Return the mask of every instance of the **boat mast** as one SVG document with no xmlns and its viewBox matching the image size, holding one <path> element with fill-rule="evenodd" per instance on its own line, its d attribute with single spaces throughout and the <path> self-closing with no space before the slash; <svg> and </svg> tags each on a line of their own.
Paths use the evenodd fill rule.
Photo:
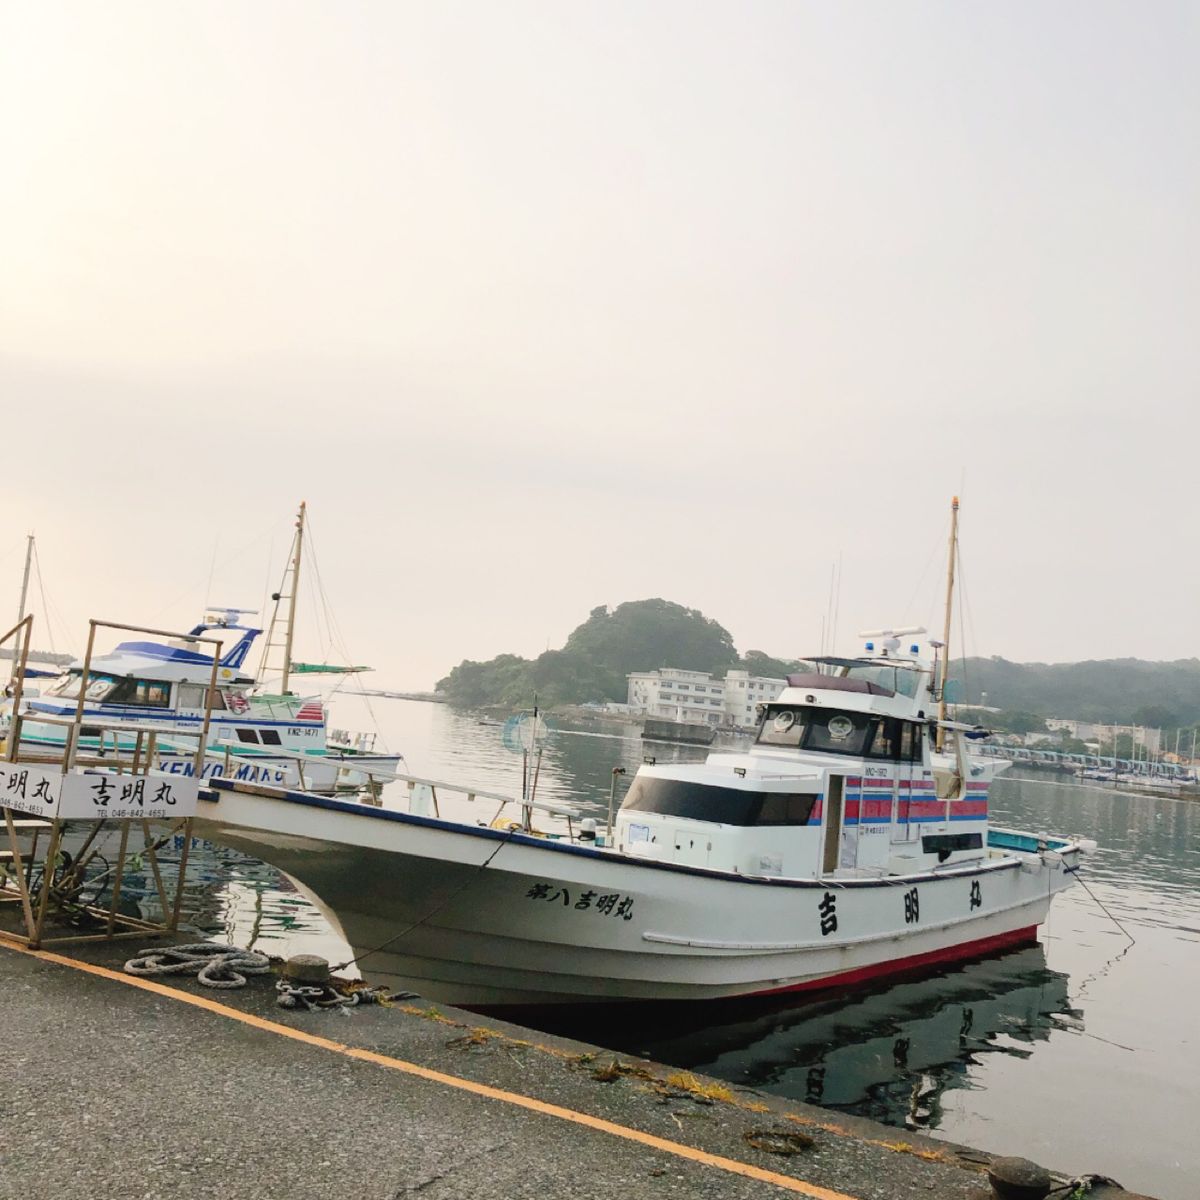
<svg viewBox="0 0 1200 1200">
<path fill-rule="evenodd" d="M 944 745 L 944 730 L 941 723 L 946 720 L 946 686 L 950 657 L 950 642 L 952 618 L 952 605 L 957 549 L 957 532 L 959 500 L 956 495 L 952 500 L 952 515 L 949 542 L 949 553 L 942 652 L 941 676 L 939 685 L 938 724 L 935 742 L 937 751 L 941 752 Z"/>
<path fill-rule="evenodd" d="M 296 606 L 301 562 L 306 506 L 306 502 L 302 501 L 299 508 L 296 524 L 296 532 L 294 540 L 294 553 L 291 566 L 292 572 L 292 581 L 288 599 L 289 603 L 285 640 L 283 668 L 281 690 L 284 695 L 288 694 L 289 677 L 292 663 L 292 651 Z"/>
<path fill-rule="evenodd" d="M 28 590 L 35 537 L 32 533 L 27 535 L 27 545 L 17 618 L 18 622 L 25 618 Z"/>
<path fill-rule="evenodd" d="M 17 620 L 18 626 L 26 616 L 28 589 L 34 545 L 34 534 L 27 534 L 27 544 L 22 583 L 21 587 Z M 15 681 L 19 670 L 21 658 L 19 644 L 14 647 L 11 681 Z"/>
</svg>

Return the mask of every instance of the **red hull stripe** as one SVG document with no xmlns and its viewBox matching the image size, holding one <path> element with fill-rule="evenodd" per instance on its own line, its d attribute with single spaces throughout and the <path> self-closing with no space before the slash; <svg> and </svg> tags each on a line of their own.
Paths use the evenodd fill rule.
<svg viewBox="0 0 1200 1200">
<path fill-rule="evenodd" d="M 801 983 L 749 994 L 764 996 L 850 985 L 926 966 L 982 956 L 1002 949 L 1037 942 L 1037 926 L 1033 925 L 1022 929 L 971 941 L 938 950 L 891 960 Z"/>
<path fill-rule="evenodd" d="M 890 819 L 891 811 L 891 799 L 868 797 L 861 800 L 848 797 L 845 804 L 845 816 L 849 818 L 858 817 Z M 906 819 L 941 819 L 945 814 L 945 801 L 925 800 L 900 800 L 900 815 L 902 821 Z M 985 818 L 989 810 L 986 800 L 968 800 L 951 802 L 950 819 L 973 817 Z M 815 807 L 812 816 L 820 815 Z"/>
</svg>

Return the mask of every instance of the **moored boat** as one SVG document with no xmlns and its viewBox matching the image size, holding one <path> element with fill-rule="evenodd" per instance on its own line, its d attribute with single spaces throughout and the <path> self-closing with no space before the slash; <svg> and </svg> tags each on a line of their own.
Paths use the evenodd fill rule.
<svg viewBox="0 0 1200 1200">
<path fill-rule="evenodd" d="M 197 818 L 206 835 L 277 865 L 308 889 L 354 950 L 354 960 L 370 978 L 468 1008 L 752 996 L 843 985 L 1034 941 L 1054 894 L 1071 884 L 1085 841 L 991 827 L 988 810 L 989 784 L 1009 763 L 969 753 L 969 741 L 984 732 L 946 719 L 946 674 L 958 502 L 952 518 L 945 636 L 930 656 L 900 640 L 923 629 L 882 630 L 858 658 L 817 657 L 759 712 L 754 743 L 744 752 L 711 752 L 703 764 L 643 764 L 601 835 L 594 818 L 552 834 L 535 832 L 527 798 L 519 822 L 446 820 L 425 799 L 405 812 L 220 781 Z"/>
<path fill-rule="evenodd" d="M 85 685 L 82 662 L 75 661 L 43 694 L 26 699 L 21 734 L 22 753 L 61 755 L 68 728 L 61 721 L 76 714 L 81 686 L 84 690 L 83 728 L 78 743 L 87 754 L 125 759 L 136 753 L 140 728 L 154 731 L 161 770 L 186 775 L 194 774 L 195 740 L 203 725 L 212 659 L 187 639 L 120 642 L 111 653 L 92 659 Z M 210 637 L 220 632 L 241 634 L 219 662 L 203 771 L 205 779 L 226 778 L 329 793 L 373 771 L 385 775 L 396 770 L 401 756 L 363 752 L 327 737 L 325 707 L 319 695 L 261 694 L 243 663 L 260 630 L 237 623 L 236 615 L 224 612 L 191 629 L 190 638 Z M 119 732 L 106 728 L 119 721 Z M 52 720 L 37 721 L 39 713 Z"/>
<path fill-rule="evenodd" d="M 75 660 L 43 694 L 27 696 L 21 730 L 22 753 L 61 756 L 68 730 L 63 722 L 79 713 L 80 689 L 84 692 L 78 746 L 90 755 L 126 760 L 139 753 L 142 731 L 153 731 L 160 770 L 193 776 L 196 738 L 211 708 L 202 774 L 206 780 L 222 778 L 323 793 L 373 791 L 395 773 L 404 756 L 375 752 L 373 736 L 326 730 L 326 707 L 320 693 L 299 694 L 290 689 L 292 677 L 355 673 L 368 668 L 294 662 L 292 652 L 299 576 L 307 507 L 300 504 L 294 535 L 257 676 L 245 666 L 252 647 L 263 630 L 240 622 L 248 609 L 213 609 L 186 635 L 160 641 L 122 641 L 110 654 L 91 660 L 84 682 L 84 662 Z M 197 639 L 210 642 L 214 637 L 225 640 L 212 691 L 209 687 L 212 658 Z"/>
<path fill-rule="evenodd" d="M 420 811 L 379 810 L 267 789 L 220 784 L 198 818 L 210 837 L 270 861 L 303 884 L 344 934 L 365 974 L 446 1002 L 478 1007 L 754 996 L 848 984 L 1034 941 L 1054 894 L 1069 885 L 1088 842 L 990 826 L 989 784 L 1009 763 L 969 753 L 969 742 L 984 731 L 946 720 L 946 677 L 958 501 L 954 501 L 945 633 L 930 657 L 900 639 L 924 629 L 882 630 L 858 658 L 817 657 L 759 712 L 755 741 L 746 752 L 711 752 L 703 764 L 642 764 L 617 814 L 610 808 L 603 836 L 592 819 L 553 835 L 535 833 L 527 800 L 519 823 L 446 821 L 426 804 Z"/>
<path fill-rule="evenodd" d="M 270 861 L 300 881 L 335 919 L 368 978 L 414 989 L 434 999 L 470 1007 L 759 995 L 850 983 L 1033 941 L 1054 894 L 1071 883 L 1083 842 L 990 827 L 987 808 L 989 783 L 1006 764 L 969 756 L 966 729 L 932 716 L 934 665 L 890 640 L 880 652 L 853 659 L 815 659 L 815 672 L 791 676 L 781 696 L 763 708 L 754 745 L 744 753 L 714 753 L 703 764 L 643 765 L 613 821 L 611 838 L 583 830 L 556 837 L 537 836 L 523 828 L 505 830 L 261 789 L 220 789 L 199 814 L 206 835 Z"/>
</svg>

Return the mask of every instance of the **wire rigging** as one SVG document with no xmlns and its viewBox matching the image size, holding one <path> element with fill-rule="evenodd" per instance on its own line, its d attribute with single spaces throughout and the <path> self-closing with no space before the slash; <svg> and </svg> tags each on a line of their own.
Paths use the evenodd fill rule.
<svg viewBox="0 0 1200 1200">
<path fill-rule="evenodd" d="M 310 553 L 312 571 L 329 635 L 329 648 L 337 650 L 348 666 L 354 664 L 347 645 L 328 600 L 328 594 L 324 584 L 310 519 L 308 524 Z M 381 746 L 385 752 L 388 748 L 387 740 L 382 737 L 382 728 L 371 699 L 366 693 L 357 675 L 341 676 L 330 694 L 336 694 L 344 685 L 348 693 L 356 695 L 365 705 L 376 736 L 381 738 Z"/>
</svg>

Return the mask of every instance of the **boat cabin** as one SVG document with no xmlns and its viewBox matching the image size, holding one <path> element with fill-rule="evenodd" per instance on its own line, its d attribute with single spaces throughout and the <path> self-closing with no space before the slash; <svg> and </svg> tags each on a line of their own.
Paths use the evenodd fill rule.
<svg viewBox="0 0 1200 1200">
<path fill-rule="evenodd" d="M 173 726 L 183 733 L 196 733 L 206 710 L 213 659 L 188 639 L 174 639 L 166 642 L 130 641 L 120 643 L 112 652 L 92 659 L 84 685 L 82 661 L 74 664 L 40 696 L 29 699 L 29 713 L 61 716 L 74 714 L 83 686 L 86 717 L 119 719 L 125 725 L 151 721 L 157 726 Z M 324 746 L 324 711 L 320 700 L 289 696 L 264 696 L 251 692 L 257 681 L 242 667 L 250 644 L 260 630 L 229 625 L 242 636 L 218 661 L 216 686 L 212 689 L 210 734 L 213 747 L 227 746 L 240 754 L 307 753 Z M 60 744 L 62 729 L 38 725 L 37 720 L 27 723 L 22 737 L 34 743 Z M 206 624 L 193 629 L 193 636 L 208 636 L 214 629 Z M 132 733 L 117 740 L 122 751 L 132 746 Z M 91 746 L 95 736 L 85 729 L 83 744 Z"/>
<path fill-rule="evenodd" d="M 862 659 L 816 658 L 810 671 L 791 675 L 780 697 L 761 707 L 753 745 L 743 753 L 716 752 L 701 764 L 643 765 L 635 778 L 620 810 L 615 839 L 619 850 L 655 859 L 746 874 L 803 878 L 905 874 L 984 857 L 986 853 L 988 784 L 1003 762 L 968 759 L 963 728 L 943 722 L 944 750 L 938 751 L 932 664 L 920 658 L 915 645 L 905 656 L 889 645 L 882 655 Z"/>
</svg>

